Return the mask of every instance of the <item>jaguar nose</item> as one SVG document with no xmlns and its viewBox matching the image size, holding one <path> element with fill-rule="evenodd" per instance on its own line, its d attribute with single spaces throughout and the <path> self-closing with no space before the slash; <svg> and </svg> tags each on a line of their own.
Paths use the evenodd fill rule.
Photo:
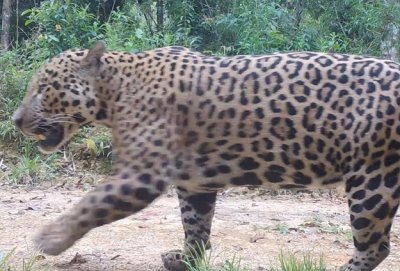
<svg viewBox="0 0 400 271">
<path fill-rule="evenodd" d="M 14 119 L 14 121 L 15 125 L 19 128 L 21 128 L 23 122 L 22 118 L 18 118 Z"/>
<path fill-rule="evenodd" d="M 23 123 L 23 119 L 22 119 L 21 115 L 16 113 L 17 114 L 14 114 L 12 118 L 15 124 L 18 128 L 21 128 Z"/>
</svg>

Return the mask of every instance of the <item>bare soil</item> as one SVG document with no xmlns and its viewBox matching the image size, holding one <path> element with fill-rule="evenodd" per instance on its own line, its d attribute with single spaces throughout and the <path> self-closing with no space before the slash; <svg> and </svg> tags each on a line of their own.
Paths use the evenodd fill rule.
<svg viewBox="0 0 400 271">
<path fill-rule="evenodd" d="M 278 256 L 281 251 L 295 253 L 300 256 L 309 252 L 317 257 L 323 254 L 329 270 L 333 270 L 348 260 L 352 253 L 352 246 L 347 207 L 345 198 L 327 193 L 301 193 L 293 195 L 273 195 L 256 190 L 239 189 L 226 191 L 219 196 L 212 232 L 213 254 L 216 265 L 235 256 L 241 258 L 242 266 L 250 270 L 267 270 L 278 263 Z M 56 257 L 46 256 L 41 257 L 40 265 L 47 270 L 123 270 L 146 271 L 163 270 L 160 255 L 164 251 L 181 248 L 183 233 L 177 199 L 172 191 L 159 199 L 146 209 L 139 213 L 117 222 L 93 230 L 66 252 Z M 4 253 L 16 248 L 13 260 L 19 262 L 32 256 L 34 249 L 31 241 L 32 237 L 41 227 L 72 207 L 86 192 L 82 187 L 57 188 L 53 187 L 28 189 L 0 186 L 0 252 Z M 377 270 L 382 271 L 400 270 L 400 245 L 398 215 L 397 215 L 392 236 L 392 253 Z"/>
</svg>

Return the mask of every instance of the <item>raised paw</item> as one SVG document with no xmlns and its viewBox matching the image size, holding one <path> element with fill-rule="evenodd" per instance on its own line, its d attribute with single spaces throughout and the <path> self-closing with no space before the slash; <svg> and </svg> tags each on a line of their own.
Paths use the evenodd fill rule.
<svg viewBox="0 0 400 271">
<path fill-rule="evenodd" d="M 46 254 L 53 255 L 57 255 L 59 254 L 74 244 L 76 240 L 80 238 L 83 234 L 76 234 L 70 226 L 64 219 L 62 219 L 54 223 L 48 225 L 43 228 L 39 234 L 34 237 L 34 242 L 36 247 L 41 251 Z"/>
<path fill-rule="evenodd" d="M 187 270 L 186 266 L 182 260 L 184 255 L 182 251 L 180 250 L 173 250 L 162 254 L 161 257 L 165 268 L 169 271 L 185 271 Z"/>
</svg>

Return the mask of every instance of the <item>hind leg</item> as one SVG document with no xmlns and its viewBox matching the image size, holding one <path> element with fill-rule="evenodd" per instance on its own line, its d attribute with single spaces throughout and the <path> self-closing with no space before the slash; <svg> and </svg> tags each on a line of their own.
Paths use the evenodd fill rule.
<svg viewBox="0 0 400 271">
<path fill-rule="evenodd" d="M 199 252 L 203 247 L 207 249 L 211 247 L 209 240 L 211 226 L 215 208 L 216 192 L 210 193 L 192 193 L 182 188 L 177 188 L 181 211 L 181 215 L 185 236 L 184 251 L 177 250 L 168 252 L 162 255 L 162 259 L 165 267 L 171 271 L 176 271 L 187 270 L 184 264 L 181 260 L 183 255 L 190 255 L 193 253 Z"/>
<path fill-rule="evenodd" d="M 400 190 L 398 182 L 398 169 L 393 170 L 382 174 L 382 171 L 366 177 L 363 175 L 356 175 L 347 180 L 346 189 L 350 211 L 350 217 L 355 249 L 351 260 L 340 269 L 344 271 L 371 271 L 381 263 L 388 255 L 390 251 L 390 232 L 394 216 L 395 216 L 399 203 Z"/>
</svg>

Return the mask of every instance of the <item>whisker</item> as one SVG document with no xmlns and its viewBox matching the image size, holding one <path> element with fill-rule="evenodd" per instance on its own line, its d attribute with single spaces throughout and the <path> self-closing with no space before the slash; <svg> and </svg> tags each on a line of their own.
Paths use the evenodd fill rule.
<svg viewBox="0 0 400 271">
<path fill-rule="evenodd" d="M 72 118 L 70 117 L 63 116 L 60 116 L 56 117 L 52 117 L 47 120 L 58 120 L 63 119 L 61 120 L 65 119 L 68 120 Z"/>
<path fill-rule="evenodd" d="M 69 120 L 65 120 L 59 119 L 61 120 L 52 120 L 48 121 L 48 124 L 65 123 L 75 124 L 77 123 Z"/>
</svg>

